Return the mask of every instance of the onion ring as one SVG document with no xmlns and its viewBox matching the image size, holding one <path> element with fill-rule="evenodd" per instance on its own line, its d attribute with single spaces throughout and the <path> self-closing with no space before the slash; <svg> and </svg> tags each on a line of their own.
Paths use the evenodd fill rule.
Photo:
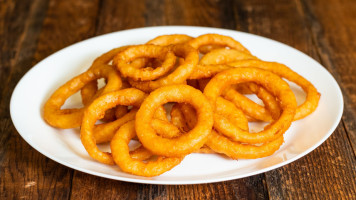
<svg viewBox="0 0 356 200">
<path fill-rule="evenodd" d="M 248 115 L 249 121 L 253 121 L 260 120 L 269 122 L 274 120 L 278 118 L 281 112 L 280 109 L 279 104 L 276 100 L 274 96 L 269 93 L 268 91 L 263 88 L 252 82 L 244 83 L 235 85 L 228 89 L 223 93 L 223 97 L 228 100 L 231 101 L 246 114 Z M 262 100 L 265 106 L 262 106 L 254 102 L 240 93 L 236 91 L 236 89 L 241 90 L 241 87 L 245 93 L 247 89 L 248 93 L 253 93 Z M 201 79 L 197 80 L 199 85 L 200 90 L 204 91 L 203 90 L 210 80 L 209 78 L 207 79 Z"/>
<path fill-rule="evenodd" d="M 195 79 L 211 77 L 215 75 L 220 72 L 230 69 L 234 67 L 254 67 L 259 68 L 273 72 L 279 76 L 288 80 L 295 83 L 301 87 L 307 95 L 306 99 L 303 104 L 298 106 L 294 120 L 298 120 L 303 118 L 307 116 L 313 112 L 317 108 L 320 97 L 320 94 L 314 86 L 307 80 L 286 66 L 282 64 L 275 62 L 269 62 L 258 60 L 253 59 L 251 60 L 246 60 L 236 61 L 232 63 L 228 63 L 227 65 L 218 65 L 204 66 L 198 65 L 192 74 L 191 73 L 190 79 Z M 266 117 L 256 117 L 260 120 L 266 121 L 270 121 L 275 117 L 271 116 Z M 262 112 L 269 113 L 260 109 L 258 109 Z M 270 109 L 271 112 L 274 112 L 274 109 Z M 250 107 L 249 105 L 245 107 Z"/>
<path fill-rule="evenodd" d="M 130 47 L 116 55 L 113 60 L 114 63 L 123 76 L 124 77 L 128 77 L 136 81 L 149 81 L 158 78 L 166 73 L 174 67 L 176 60 L 176 58 L 173 53 L 168 50 L 170 49 L 165 47 L 154 45 L 138 45 Z M 150 68 L 138 68 L 129 64 L 134 60 L 138 58 L 156 58 L 164 60 L 161 66 L 154 69 Z"/>
<path fill-rule="evenodd" d="M 141 145 L 142 146 L 140 146 L 134 150 L 129 152 L 131 153 L 130 154 L 131 158 L 141 160 L 146 160 L 152 157 L 154 155 L 146 149 Z"/>
<path fill-rule="evenodd" d="M 259 146 L 252 145 L 246 144 L 240 144 L 242 143 L 232 141 L 226 137 L 225 137 L 213 130 L 209 136 L 209 140 L 205 144 L 213 150 L 217 152 L 222 153 L 228 156 L 233 159 L 252 159 L 264 157 L 271 155 L 280 148 L 284 141 L 283 136 L 280 136 L 276 139 L 270 142 L 265 143 Z"/>
<path fill-rule="evenodd" d="M 93 131 L 96 121 L 102 117 L 105 113 L 105 111 L 118 105 L 132 106 L 139 107 L 147 95 L 143 92 L 133 88 L 128 89 L 120 90 L 119 91 L 108 93 L 99 97 L 92 102 L 85 111 L 81 128 L 80 137 L 83 145 L 90 156 L 96 160 L 102 163 L 109 164 L 114 164 L 113 158 L 110 154 L 106 152 L 101 152 L 96 145 L 96 141 L 94 135 L 94 131 Z"/>
<path fill-rule="evenodd" d="M 92 69 L 97 67 L 101 67 L 104 65 L 108 65 L 109 63 L 116 54 L 124 50 L 130 46 L 122 46 L 124 47 L 115 48 L 103 54 L 94 60 L 92 64 L 89 69 Z M 95 94 L 96 94 L 98 89 L 97 86 L 97 82 L 96 80 L 85 85 L 81 90 L 81 95 L 83 104 L 86 105 L 90 104 L 94 98 Z"/>
<path fill-rule="evenodd" d="M 111 122 L 95 125 L 93 129 L 93 133 L 95 140 L 97 144 L 102 143 L 110 142 L 115 133 L 121 126 L 129 121 L 134 120 L 137 112 L 139 110 L 136 108 L 132 108 L 128 113 L 117 119 Z"/>
<path fill-rule="evenodd" d="M 151 121 L 151 125 L 153 129 L 157 132 L 157 134 L 165 138 L 172 138 L 180 136 L 182 133 L 179 129 L 168 121 L 166 121 L 158 119 L 154 119 Z"/>
<path fill-rule="evenodd" d="M 83 113 L 84 108 L 76 109 L 61 109 L 61 107 L 65 102 L 67 98 L 74 94 L 82 88 L 88 83 L 96 79 L 104 77 L 109 81 L 102 91 L 102 95 L 103 94 L 114 91 L 120 89 L 122 84 L 121 79 L 117 72 L 112 68 L 108 66 L 104 66 L 91 69 L 75 77 L 57 89 L 47 101 L 44 106 L 44 118 L 48 124 L 58 128 L 72 128 L 79 127 L 82 121 Z"/>
<path fill-rule="evenodd" d="M 186 85 L 174 85 L 172 86 L 165 86 L 154 91 L 145 99 L 136 115 L 136 129 L 137 135 L 144 147 L 155 154 L 165 156 L 179 156 L 188 154 L 198 149 L 203 146 L 211 130 L 213 123 L 212 111 L 209 103 L 201 92 L 198 90 Z M 152 127 L 150 121 L 152 120 L 154 112 L 159 106 L 168 102 L 185 102 L 191 104 L 197 111 L 198 120 L 196 126 L 190 131 L 178 137 L 170 139 L 158 136 Z"/>
<path fill-rule="evenodd" d="M 152 127 L 158 132 L 159 135 L 159 129 L 158 127 L 168 127 L 164 129 L 162 128 L 161 128 L 160 132 L 165 134 L 160 134 L 164 137 L 169 138 L 177 137 L 184 133 L 188 132 L 189 130 L 193 129 L 196 124 L 197 119 L 196 118 L 196 114 L 194 108 L 188 104 L 184 103 L 177 103 L 172 107 L 171 112 L 171 119 L 174 129 L 170 126 L 162 123 L 157 123 L 160 121 L 156 120 L 152 122 L 156 122 L 155 126 Z M 211 153 L 215 153 L 214 151 L 205 145 L 199 149 L 194 151 L 193 153 L 203 153 L 207 154 Z M 194 113 L 194 116 L 193 114 L 189 113 Z M 176 130 L 178 127 L 178 131 Z M 184 110 L 184 112 L 181 111 Z M 154 125 L 154 123 L 151 124 Z"/>
<path fill-rule="evenodd" d="M 225 93 L 224 91 L 223 97 L 228 100 L 232 102 L 239 108 L 247 115 L 253 119 L 258 120 L 269 122 L 273 121 L 279 118 L 281 112 L 279 104 L 274 96 L 269 92 L 263 88 L 253 83 L 247 83 L 251 91 L 256 94 L 256 96 L 260 98 L 263 102 L 264 106 L 259 105 L 235 90 L 234 88 L 227 89 Z"/>
<path fill-rule="evenodd" d="M 232 49 L 236 49 L 249 54 L 251 53 L 239 42 L 228 36 L 226 36 L 215 34 L 204 34 L 206 35 L 201 35 L 189 41 L 188 44 L 192 46 L 193 48 L 198 49 L 203 46 L 208 45 L 215 45 L 226 46 Z"/>
<path fill-rule="evenodd" d="M 121 127 L 115 135 L 110 145 L 112 153 L 113 158 L 116 164 L 119 165 L 122 170 L 129 173 L 141 176 L 151 177 L 152 176 L 157 176 L 171 169 L 175 166 L 179 164 L 184 157 L 160 157 L 155 161 L 150 161 L 145 163 L 138 159 L 134 159 L 130 156 L 128 144 L 132 138 L 136 137 L 135 128 L 135 121 L 130 121 Z"/>
<path fill-rule="evenodd" d="M 259 59 L 249 53 L 248 53 L 234 49 L 219 48 L 221 49 L 216 49 L 211 51 L 202 57 L 197 66 L 193 72 L 190 76 L 189 79 L 194 79 L 209 78 L 220 72 L 225 70 L 230 68 L 232 68 L 224 64 L 240 60 L 251 59 Z"/>
<path fill-rule="evenodd" d="M 186 121 L 180 108 L 180 105 L 182 104 L 176 103 L 172 108 L 170 113 L 171 117 L 171 123 L 177 127 L 182 133 L 185 133 L 189 131 L 188 124 L 187 126 Z"/>
<path fill-rule="evenodd" d="M 189 79 L 197 79 L 210 78 L 221 72 L 225 70 L 231 69 L 232 67 L 225 64 L 213 65 L 200 65 L 198 64 L 195 68 L 193 72 L 190 74 Z"/>
<path fill-rule="evenodd" d="M 193 48 L 188 45 L 182 44 L 174 45 L 169 47 L 172 52 L 177 56 L 185 59 L 173 72 L 165 76 L 153 81 L 146 81 L 138 82 L 132 79 L 128 79 L 130 84 L 134 87 L 143 91 L 148 92 L 152 91 L 160 87 L 168 85 L 181 84 L 185 82 L 194 69 L 198 62 L 199 58 L 198 52 Z"/>
<path fill-rule="evenodd" d="M 282 64 L 275 62 L 268 62 L 256 60 L 245 60 L 243 61 L 238 61 L 233 63 L 229 63 L 230 66 L 235 67 L 255 67 L 270 71 L 274 73 L 283 78 L 295 83 L 301 87 L 307 95 L 306 100 L 302 104 L 298 106 L 294 119 L 295 120 L 301 119 L 307 116 L 311 113 L 317 108 L 320 97 L 320 94 L 314 86 L 307 80 L 286 66 Z"/>
<path fill-rule="evenodd" d="M 165 137 L 167 137 L 169 138 L 178 136 L 180 133 L 180 131 L 174 126 L 164 119 L 165 120 L 158 119 L 154 119 L 152 122 L 152 126 L 157 132 L 159 134 Z M 130 154 L 133 159 L 146 160 L 152 157 L 153 155 L 151 152 L 146 149 L 141 145 L 141 146 L 130 152 Z M 156 114 L 160 112 L 159 111 L 157 112 L 156 110 Z M 164 107 L 160 107 L 158 108 L 162 108 Z M 129 122 L 126 123 L 130 123 L 130 120 Z M 121 125 L 120 128 L 122 127 Z"/>
<path fill-rule="evenodd" d="M 202 54 L 206 54 L 212 51 L 212 50 L 225 48 L 225 46 L 221 45 L 204 45 L 206 46 L 202 46 L 199 48 L 199 52 Z"/>
<path fill-rule="evenodd" d="M 196 68 L 190 76 L 189 79 L 194 79 L 209 78 L 220 72 L 230 68 L 232 67 L 226 66 L 226 64 L 229 63 L 241 60 L 250 59 L 259 59 L 249 53 L 248 53 L 234 49 L 219 48 L 211 51 L 202 57 L 198 64 Z"/>
<path fill-rule="evenodd" d="M 193 37 L 183 34 L 174 34 L 170 35 L 162 35 L 155 38 L 147 42 L 146 44 L 150 44 L 164 46 L 180 44 L 185 43 L 193 39 Z"/>
<path fill-rule="evenodd" d="M 233 62 L 241 60 L 250 59 L 258 59 L 258 58 L 248 53 L 244 52 L 234 49 L 227 49 L 223 48 L 225 49 L 217 49 L 213 50 L 202 57 L 200 61 L 199 60 L 199 65 L 213 65 L 224 64 Z"/>
<path fill-rule="evenodd" d="M 213 111 L 215 112 L 217 99 L 229 85 L 245 82 L 255 82 L 263 86 L 279 100 L 282 111 L 279 119 L 274 122 L 264 130 L 257 133 L 250 133 L 237 127 L 230 127 L 233 129 L 223 129 L 219 130 L 222 134 L 229 135 L 231 139 L 241 142 L 247 142 L 251 144 L 262 143 L 268 142 L 274 140 L 282 135 L 290 126 L 295 114 L 296 108 L 296 99 L 288 84 L 278 76 L 270 72 L 256 68 L 234 68 L 217 74 L 207 85 L 204 90 L 204 93 L 211 103 L 213 107 Z M 214 120 L 218 117 L 214 114 Z"/>
<path fill-rule="evenodd" d="M 103 143 L 111 141 L 111 140 L 115 133 L 121 126 L 129 121 L 134 120 L 138 109 L 136 108 L 132 108 L 130 112 L 118 118 L 114 121 L 97 125 L 95 126 L 93 130 L 95 139 L 96 139 L 96 143 Z M 164 121 L 168 121 L 165 109 L 161 106 L 156 110 L 154 118 L 159 119 Z M 120 105 L 116 106 L 119 107 Z M 126 106 L 122 106 L 125 107 L 126 109 Z"/>
<path fill-rule="evenodd" d="M 101 91 L 98 91 L 98 85 L 97 80 L 94 80 L 87 84 L 81 89 L 81 93 L 82 101 L 85 106 L 89 105 L 96 97 L 100 95 Z M 106 65 L 113 66 L 110 63 L 115 55 L 130 47 L 131 46 L 121 46 L 123 47 L 115 48 L 103 54 L 94 60 L 92 64 L 89 69 L 92 69 L 97 67 L 101 67 Z M 109 122 L 115 120 L 115 111 L 111 109 L 106 112 L 106 113 L 102 120 L 106 122 Z M 147 60 L 148 59 L 137 59 L 132 62 L 132 65 L 138 68 L 142 67 L 146 64 Z M 126 83 L 124 81 L 121 89 L 127 88 L 124 83 Z M 119 118 L 121 117 L 116 117 Z"/>
<path fill-rule="evenodd" d="M 241 144 L 240 142 L 236 142 L 225 136 L 220 134 L 213 129 L 211 133 L 208 137 L 206 144 L 206 150 L 204 147 L 200 149 L 203 153 L 207 153 L 214 152 L 221 153 L 226 155 L 232 159 L 237 159 L 241 158 L 245 159 L 249 159 L 265 157 L 273 154 L 277 150 L 278 150 L 283 143 L 283 136 L 281 136 L 275 140 L 258 146 L 254 145 L 246 144 Z M 217 113 L 224 119 L 226 124 L 230 124 L 229 120 L 239 127 L 244 130 L 248 130 L 248 122 L 242 111 L 237 108 L 230 102 L 219 97 L 217 101 Z M 172 117 L 177 118 L 184 116 L 185 118 L 196 119 L 196 114 L 190 105 L 186 104 L 180 104 L 182 109 L 180 110 L 185 114 L 172 116 Z M 187 123 L 187 125 L 191 128 L 195 125 Z"/>
</svg>

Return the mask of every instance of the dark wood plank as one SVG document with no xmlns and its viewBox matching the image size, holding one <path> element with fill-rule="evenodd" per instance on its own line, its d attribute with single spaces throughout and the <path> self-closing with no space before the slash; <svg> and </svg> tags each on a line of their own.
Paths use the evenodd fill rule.
<svg viewBox="0 0 356 200">
<path fill-rule="evenodd" d="M 51 54 L 61 49 L 79 41 L 89 38 L 93 36 L 95 32 L 96 20 L 99 10 L 99 0 L 88 1 L 82 0 L 70 2 L 70 1 L 51 0 L 47 16 L 44 21 L 43 29 L 40 36 L 35 57 L 35 62 L 39 61 Z"/>
<path fill-rule="evenodd" d="M 0 149 L 0 195 L 1 199 L 68 199 L 71 189 L 72 170 L 48 159 L 29 146 L 20 136 L 12 125 L 9 112 L 9 107 L 10 95 L 16 84 L 26 71 L 32 67 L 38 61 L 57 50 L 64 47 L 69 44 L 87 38 L 90 33 L 90 27 L 95 27 L 96 10 L 98 2 L 77 1 L 73 3 L 58 1 L 53 1 L 49 2 L 45 0 L 27 1 L 8 1 L 0 1 L 0 14 L 1 26 L 0 33 L 1 43 L 0 62 L 1 72 L 0 79 L 3 84 L 1 84 L 0 113 L 1 120 Z M 37 43 L 39 45 L 36 52 Z"/>
<path fill-rule="evenodd" d="M 164 23 L 158 25 L 177 25 L 200 26 L 212 27 L 231 28 L 235 29 L 230 25 L 235 23 L 234 18 L 228 18 L 229 15 L 225 15 L 232 10 L 229 6 L 232 2 L 230 1 L 201 0 L 197 1 L 183 0 L 179 1 L 171 0 L 166 0 L 164 4 L 165 6 L 163 10 L 164 13 L 159 17 L 165 19 Z"/>
<path fill-rule="evenodd" d="M 73 183 L 72 190 L 71 199 L 104 199 L 102 198 L 109 199 L 137 199 L 137 188 L 139 184 L 128 183 L 114 180 L 106 179 L 99 177 L 90 175 L 77 171 L 76 171 L 73 178 Z"/>
<path fill-rule="evenodd" d="M 352 152 L 350 145 L 348 143 L 347 136 L 342 127 L 339 127 L 326 142 L 311 153 L 297 161 L 291 164 L 276 170 L 267 173 L 267 179 L 270 196 L 274 199 L 356 199 L 356 162 L 353 155 L 345 152 Z"/>
<path fill-rule="evenodd" d="M 356 34 L 356 24 L 355 19 L 356 1 L 341 1 L 331 0 L 327 3 L 320 1 L 301 1 L 301 6 L 304 10 L 306 19 L 310 22 L 309 27 L 310 25 L 311 34 L 318 48 L 318 52 L 325 67 L 331 72 L 338 82 L 342 90 L 344 96 L 345 106 L 343 118 L 343 121 L 355 154 L 356 154 L 356 95 L 356 86 L 355 82 L 356 78 L 356 59 L 355 55 L 356 51 L 356 44 L 353 39 Z"/>
<path fill-rule="evenodd" d="M 120 30 L 136 28 L 145 26 L 145 18 L 144 14 L 145 6 L 145 0 L 129 1 L 102 0 L 100 8 L 100 14 L 97 19 L 98 21 L 96 29 L 96 35 L 99 35 Z"/>
<path fill-rule="evenodd" d="M 162 185 L 153 185 L 129 183 L 120 181 L 105 179 L 98 177 L 85 174 L 77 171 L 73 180 L 73 189 L 71 198 L 76 199 L 86 199 L 90 198 L 95 199 L 101 199 L 105 193 L 105 199 L 183 199 L 259 199 L 265 199 L 269 197 L 263 180 L 264 176 L 256 176 L 256 178 L 251 178 L 241 179 L 234 181 L 230 181 L 218 183 L 191 185 L 168 186 Z"/>
<path fill-rule="evenodd" d="M 1 45 L 1 60 L 1 83 L 0 117 L 0 134 L 0 199 L 15 199 L 44 198 L 48 197 L 61 198 L 68 196 L 68 192 L 63 183 L 69 183 L 70 177 L 65 175 L 69 170 L 63 170 L 55 171 L 57 164 L 47 159 L 29 146 L 19 135 L 16 131 L 10 119 L 9 108 L 10 95 L 15 85 L 23 74 L 32 66 L 32 62 L 38 37 L 47 8 L 47 1 L 30 1 L 26 2 L 20 1 L 11 1 L 1 2 L 1 15 L 0 19 L 5 20 L 1 22 Z M 42 170 L 42 174 L 37 172 Z"/>
<path fill-rule="evenodd" d="M 264 181 L 264 176 L 254 176 L 252 177 L 225 182 L 206 184 L 194 185 L 172 186 L 168 186 L 167 199 L 267 199 L 268 195 L 266 185 Z"/>
<path fill-rule="evenodd" d="M 0 85 L 0 199 L 12 199 L 29 198 L 34 199 L 99 198 L 106 197 L 110 199 L 132 198 L 141 199 L 237 199 L 242 198 L 265 199 L 269 196 L 274 199 L 346 198 L 355 199 L 355 174 L 356 124 L 355 83 L 355 44 L 353 38 L 356 31 L 355 17 L 356 3 L 352 1 L 341 1 L 331 0 L 327 2 L 318 0 L 308 1 L 303 0 L 270 2 L 261 0 L 249 1 L 228 0 L 224 1 L 209 0 L 205 1 L 176 1 L 170 0 L 148 1 L 115 1 L 111 0 L 81 1 L 74 2 L 54 0 L 49 3 L 44 0 L 26 1 L 6 0 L 0 2 L 0 81 L 4 84 Z M 320 147 L 307 156 L 285 167 L 260 175 L 238 180 L 212 184 L 176 186 L 165 186 L 136 184 L 104 179 L 68 169 L 42 156 L 23 141 L 14 128 L 10 120 L 9 107 L 10 95 L 17 82 L 32 65 L 59 49 L 92 36 L 119 30 L 153 25 L 190 25 L 220 27 L 244 31 L 268 37 L 290 45 L 308 54 L 323 64 L 337 79 L 343 91 L 345 99 L 345 112 L 342 123 L 331 137 Z M 73 187 L 71 187 L 73 175 Z"/>
<path fill-rule="evenodd" d="M 112 1 L 103 1 L 101 7 L 100 15 L 96 32 L 98 35 L 109 32 L 130 28 L 160 25 L 183 25 L 210 26 L 230 28 L 235 29 L 235 18 L 226 17 L 223 13 L 230 12 L 231 15 L 235 15 L 229 6 L 230 1 L 190 1 L 186 0 L 182 1 L 161 0 L 159 1 L 122 1 L 118 2 Z M 100 198 L 104 192 L 108 199 L 134 198 L 141 199 L 221 199 L 238 199 L 242 198 L 263 199 L 269 198 L 268 197 L 264 174 L 238 180 L 211 184 L 171 186 L 136 184 L 110 180 L 84 174 L 76 171 L 73 177 L 72 199 Z"/>
<path fill-rule="evenodd" d="M 297 14 L 298 10 L 295 4 L 291 1 L 278 0 L 274 2 L 259 0 L 255 0 L 251 1 L 234 1 L 233 8 L 235 13 L 236 21 L 240 23 L 244 31 L 272 39 L 281 42 L 299 50 L 318 60 L 318 55 L 305 23 Z"/>
<path fill-rule="evenodd" d="M 45 14 L 46 4 L 40 1 L 21 3 L 17 1 L 11 1 L 9 0 L 1 2 L 0 11 L 0 46 L 1 50 L 0 57 L 0 67 L 1 71 L 0 78 L 2 82 L 0 86 L 0 102 L 0 117 L 8 116 L 9 110 L 9 103 L 10 95 L 14 86 L 22 75 L 31 67 L 27 65 L 26 68 L 19 64 L 27 64 L 30 59 L 35 47 L 37 37 L 41 27 L 43 16 Z M 17 77 L 13 77 L 13 75 L 17 75 Z"/>
<path fill-rule="evenodd" d="M 343 194 L 345 198 L 354 194 L 354 175 L 355 170 L 354 166 L 355 160 L 347 135 L 344 128 L 341 124 L 334 134 L 337 135 L 332 137 L 321 147 L 314 151 L 309 155 L 299 161 L 293 163 L 273 171 L 266 173 L 269 194 L 271 199 L 304 199 L 330 197 L 335 197 Z M 323 62 L 320 58 L 319 50 L 315 44 L 314 39 L 310 34 L 309 25 L 309 21 L 305 19 L 304 12 L 304 8 L 296 1 L 270 1 L 256 0 L 254 1 L 235 1 L 234 9 L 241 14 L 234 15 L 238 20 L 244 20 L 249 32 L 267 37 L 282 42 L 302 51 L 317 60 Z M 328 196 L 329 190 L 335 193 Z M 330 156 L 330 152 L 334 153 Z"/>
</svg>

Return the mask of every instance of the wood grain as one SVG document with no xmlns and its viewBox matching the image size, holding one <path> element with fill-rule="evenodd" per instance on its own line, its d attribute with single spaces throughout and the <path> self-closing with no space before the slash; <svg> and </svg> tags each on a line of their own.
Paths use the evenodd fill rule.
<svg viewBox="0 0 356 200">
<path fill-rule="evenodd" d="M 111 32 L 141 27 L 145 27 L 145 19 L 144 15 L 145 7 L 144 0 L 130 1 L 126 1 L 104 0 L 106 1 L 101 1 L 99 10 L 99 14 L 100 14 L 97 18 L 96 35 L 99 35 Z"/>
<path fill-rule="evenodd" d="M 35 62 L 39 61 L 51 54 L 76 42 L 81 41 L 88 38 L 93 36 L 95 32 L 96 20 L 99 11 L 98 10 L 99 0 L 89 1 L 82 0 L 70 2 L 70 1 L 50 0 L 49 6 L 46 17 L 44 20 L 43 28 L 41 32 L 35 56 Z"/>
<path fill-rule="evenodd" d="M 2 0 L 0 4 L 0 96 L 0 199 L 176 199 L 356 199 L 356 86 L 354 82 L 356 78 L 356 43 L 353 38 L 356 33 L 356 2 L 345 0 L 312 1 L 300 0 L 289 1 L 279 0 L 272 1 L 256 0 L 249 1 L 237 0 L 159 0 L 155 1 L 141 0 L 134 1 L 128 0 L 117 1 L 113 0 L 80 0 L 76 1 L 46 0 L 23 1 L 17 0 Z M 48 159 L 29 146 L 19 135 L 11 122 L 9 111 L 10 96 L 17 82 L 33 65 L 54 52 L 76 42 L 98 35 L 121 30 L 158 25 L 186 25 L 224 28 L 243 31 L 267 37 L 282 42 L 302 51 L 320 62 L 336 78 L 344 94 L 345 109 L 342 121 L 333 134 L 325 143 L 306 156 L 288 165 L 266 173 L 246 178 L 218 183 L 174 186 L 138 184 L 106 179 L 90 175 L 70 169 Z"/>
<path fill-rule="evenodd" d="M 68 193 L 61 183 L 67 178 L 62 174 L 66 174 L 69 170 L 59 170 L 55 174 L 53 169 L 58 165 L 52 162 L 34 150 L 19 136 L 11 122 L 9 111 L 10 94 L 18 81 L 31 66 L 37 39 L 41 28 L 47 5 L 46 1 L 31 1 L 26 2 L 20 1 L 5 1 L 0 3 L 1 13 L 0 45 L 1 47 L 1 57 L 0 62 L 1 72 L 0 79 L 1 83 L 0 112 L 0 132 L 0 199 L 17 199 L 44 198 L 50 196 L 65 197 Z M 39 174 L 36 172 L 42 170 L 46 173 Z M 49 177 L 46 180 L 45 176 Z M 51 190 L 54 188 L 58 190 Z"/>
<path fill-rule="evenodd" d="M 226 25 L 227 24 L 235 23 L 233 18 L 226 19 L 225 16 L 226 8 L 230 3 L 230 1 L 212 0 L 202 0 L 194 1 L 186 0 L 178 1 L 170 0 L 166 0 L 164 10 L 165 23 L 160 25 L 180 25 L 199 26 L 214 27 L 227 28 Z"/>
<path fill-rule="evenodd" d="M 316 45 L 323 65 L 333 74 L 341 88 L 344 96 L 345 106 L 343 118 L 343 122 L 345 127 L 354 152 L 356 155 L 356 86 L 355 82 L 356 78 L 356 41 L 353 39 L 356 34 L 356 24 L 355 20 L 356 1 L 339 1 L 331 0 L 327 3 L 320 1 L 300 1 L 305 11 L 304 17 L 310 22 L 309 26 L 311 34 Z"/>
<path fill-rule="evenodd" d="M 48 159 L 36 151 L 23 140 L 16 131 L 11 122 L 8 110 L 9 101 L 11 92 L 21 76 L 37 62 L 57 50 L 77 41 L 82 40 L 90 35 L 84 35 L 90 33 L 90 27 L 86 19 L 94 20 L 92 24 L 95 26 L 96 15 L 87 15 L 90 13 L 96 13 L 97 2 L 93 2 L 91 5 L 83 1 L 75 5 L 57 1 L 44 1 L 39 0 L 37 1 L 8 1 L 4 2 L 5 9 L 0 11 L 5 20 L 1 23 L 5 30 L 2 34 L 1 42 L 3 42 L 1 52 L 1 80 L 2 84 L 1 93 L 1 117 L 1 132 L 0 139 L 1 145 L 0 156 L 1 160 L 0 193 L 1 197 L 7 199 L 68 199 L 71 189 L 72 170 Z M 74 18 L 75 24 L 70 23 Z"/>
<path fill-rule="evenodd" d="M 98 199 L 103 198 L 103 194 L 105 194 L 105 199 L 193 199 L 245 199 L 243 198 L 252 199 L 264 199 L 268 198 L 268 194 L 266 186 L 262 176 L 256 176 L 249 178 L 232 181 L 208 184 L 168 186 L 162 185 L 154 185 L 142 184 L 128 183 L 120 181 L 105 179 L 98 177 L 85 174 L 77 171 L 73 180 L 73 186 L 71 198 L 76 199 L 89 199 L 87 198 Z"/>
<path fill-rule="evenodd" d="M 347 136 L 341 124 L 330 138 L 323 144 L 311 153 L 297 161 L 291 164 L 285 166 L 277 170 L 274 170 L 266 174 L 270 197 L 277 199 L 338 199 L 338 197 L 342 197 L 346 199 L 356 199 L 356 164 L 355 157 L 351 154 L 345 152 L 352 152 L 352 150 L 348 143 Z"/>
</svg>

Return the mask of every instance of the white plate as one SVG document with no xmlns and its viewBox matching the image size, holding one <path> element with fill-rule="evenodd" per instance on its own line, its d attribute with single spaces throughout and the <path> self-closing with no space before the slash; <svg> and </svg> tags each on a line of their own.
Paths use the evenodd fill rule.
<svg viewBox="0 0 356 200">
<path fill-rule="evenodd" d="M 49 158 L 68 167 L 97 176 L 131 182 L 155 184 L 191 184 L 215 182 L 241 178 L 265 172 L 285 165 L 307 154 L 317 147 L 329 137 L 337 126 L 341 118 L 343 110 L 343 101 L 341 91 L 337 83 L 327 70 L 314 60 L 301 52 L 284 44 L 265 38 L 245 33 L 235 31 L 212 28 L 175 26 L 162 26 L 127 30 L 104 35 L 83 41 L 63 49 L 41 61 L 26 74 L 17 85 L 12 95 L 10 106 L 13 123 L 20 134 L 31 146 Z M 42 107 L 53 91 L 65 82 L 88 68 L 93 60 L 103 53 L 115 47 L 131 44 L 142 44 L 158 35 L 180 33 L 196 36 L 207 33 L 216 33 L 233 37 L 249 49 L 251 53 L 264 60 L 275 61 L 285 64 L 312 82 L 321 94 L 320 102 L 316 111 L 305 119 L 294 122 L 285 135 L 285 142 L 277 152 L 271 156 L 265 158 L 250 160 L 232 160 L 216 155 L 192 154 L 186 157 L 180 165 L 158 177 L 146 178 L 123 173 L 117 166 L 108 166 L 97 162 L 90 158 L 81 143 L 78 134 L 78 130 L 62 130 L 53 128 L 45 123 L 42 117 Z M 296 87 L 292 87 L 299 100 L 303 100 L 303 94 Z M 79 98 L 74 96 L 68 103 L 78 102 Z"/>
</svg>

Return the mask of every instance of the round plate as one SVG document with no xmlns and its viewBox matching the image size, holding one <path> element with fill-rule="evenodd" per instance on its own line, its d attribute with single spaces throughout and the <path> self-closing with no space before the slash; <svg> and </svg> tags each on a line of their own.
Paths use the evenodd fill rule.
<svg viewBox="0 0 356 200">
<path fill-rule="evenodd" d="M 223 181 L 241 178 L 265 172 L 285 165 L 307 154 L 317 147 L 329 137 L 337 126 L 342 116 L 343 106 L 342 93 L 337 83 L 327 70 L 316 61 L 299 51 L 281 43 L 255 35 L 234 31 L 214 28 L 175 26 L 163 26 L 143 28 L 121 31 L 100 36 L 77 43 L 61 50 L 43 60 L 31 69 L 20 81 L 13 92 L 10 105 L 11 115 L 14 125 L 25 141 L 42 154 L 55 161 L 71 168 L 90 174 L 107 178 L 131 182 L 155 184 L 193 184 Z M 87 69 L 95 58 L 115 47 L 131 44 L 142 44 L 159 35 L 176 33 L 187 34 L 193 36 L 209 33 L 216 33 L 230 36 L 239 41 L 250 50 L 252 54 L 265 61 L 275 61 L 285 64 L 308 80 L 312 82 L 321 94 L 319 105 L 315 112 L 304 119 L 296 121 L 285 134 L 285 142 L 278 151 L 271 156 L 258 159 L 247 160 L 243 159 L 237 160 L 232 160 L 219 155 L 199 154 L 188 155 L 178 166 L 160 176 L 149 178 L 132 175 L 122 172 L 119 167 L 104 165 L 93 160 L 88 155 L 80 141 L 78 129 L 63 130 L 54 128 L 46 124 L 42 117 L 42 109 L 44 104 L 49 97 L 59 86 Z M 303 101 L 305 96 L 298 86 L 290 84 L 299 102 Z M 66 105 L 80 104 L 80 98 L 78 94 L 67 101 Z M 108 146 L 100 145 L 100 148 L 109 150 Z"/>
</svg>

